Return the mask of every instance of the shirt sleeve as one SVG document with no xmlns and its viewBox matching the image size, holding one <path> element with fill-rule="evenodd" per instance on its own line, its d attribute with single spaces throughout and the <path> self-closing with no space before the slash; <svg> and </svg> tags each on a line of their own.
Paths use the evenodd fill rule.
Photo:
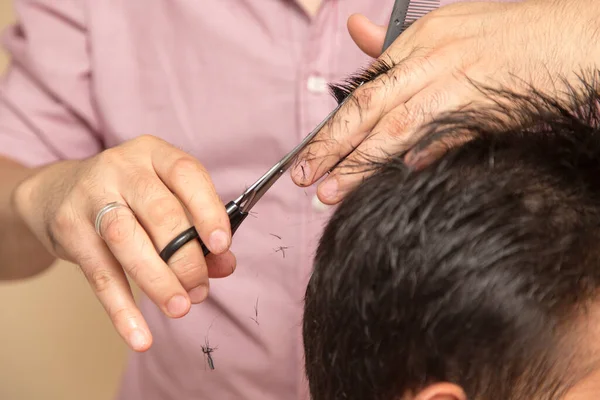
<svg viewBox="0 0 600 400">
<path fill-rule="evenodd" d="M 88 44 L 88 35 L 85 20 L 84 0 L 15 0 L 17 22 L 4 33 L 3 43 L 12 61 L 0 82 L 0 154 L 32 167 L 66 159 L 81 159 L 95 154 L 103 149 L 101 137 L 98 133 L 98 121 L 92 98 L 92 75 Z"/>
</svg>

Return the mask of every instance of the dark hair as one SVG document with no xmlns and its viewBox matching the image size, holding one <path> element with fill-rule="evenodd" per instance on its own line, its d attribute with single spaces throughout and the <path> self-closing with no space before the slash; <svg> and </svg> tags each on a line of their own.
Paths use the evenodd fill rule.
<svg viewBox="0 0 600 400">
<path fill-rule="evenodd" d="M 436 382 L 454 382 L 462 387 L 469 399 L 510 400 L 555 399 L 588 371 L 583 360 L 592 358 L 580 349 L 573 333 L 588 304 L 595 299 L 600 283 L 600 111 L 600 95 L 592 78 L 571 93 L 567 104 L 534 91 L 525 95 L 486 89 L 496 99 L 494 107 L 475 107 L 444 115 L 425 128 L 428 136 L 440 140 L 459 133 L 475 137 L 470 142 L 451 151 L 439 161 L 421 171 L 409 171 L 399 155 L 377 165 L 375 173 L 345 198 L 327 225 L 316 254 L 314 270 L 306 292 L 303 328 L 306 370 L 313 400 L 392 400 Z"/>
</svg>

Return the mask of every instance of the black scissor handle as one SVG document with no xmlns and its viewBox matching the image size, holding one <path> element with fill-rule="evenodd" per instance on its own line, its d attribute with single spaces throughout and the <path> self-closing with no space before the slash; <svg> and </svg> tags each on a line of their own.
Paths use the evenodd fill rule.
<svg viewBox="0 0 600 400">
<path fill-rule="evenodd" d="M 210 253 L 210 251 L 200 238 L 195 227 L 191 227 L 181 233 L 172 240 L 160 253 L 161 259 L 166 262 L 181 248 L 186 244 L 195 239 L 197 239 L 200 243 L 205 257 Z M 232 201 L 226 205 L 226 210 L 230 221 L 232 236 L 244 220 L 249 214 L 246 212 L 242 212 L 239 206 L 236 202 Z"/>
<path fill-rule="evenodd" d="M 206 246 L 199 237 L 198 233 L 195 227 L 191 227 L 180 234 L 175 238 L 161 251 L 160 255 L 161 259 L 166 262 L 182 247 L 189 242 L 197 238 L 200 241 L 204 256 L 208 255 L 210 252 Z"/>
</svg>

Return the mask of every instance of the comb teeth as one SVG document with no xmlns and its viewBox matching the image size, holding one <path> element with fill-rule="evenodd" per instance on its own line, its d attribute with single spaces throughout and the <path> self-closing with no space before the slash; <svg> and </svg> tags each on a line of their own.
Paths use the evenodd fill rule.
<svg viewBox="0 0 600 400">
<path fill-rule="evenodd" d="M 440 0 L 413 0 L 409 2 L 409 3 L 404 24 L 403 30 L 407 29 L 411 24 L 422 17 L 426 14 L 440 7 Z"/>
</svg>

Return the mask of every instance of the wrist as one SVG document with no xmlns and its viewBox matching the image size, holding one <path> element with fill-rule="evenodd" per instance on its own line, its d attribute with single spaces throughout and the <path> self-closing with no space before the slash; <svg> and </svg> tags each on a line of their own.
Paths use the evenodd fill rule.
<svg viewBox="0 0 600 400">
<path fill-rule="evenodd" d="M 32 174 L 33 170 L 27 168 L 14 161 L 0 157 L 0 253 L 2 260 L 0 271 L 0 280 L 22 279 L 36 274 L 49 266 L 54 258 L 47 252 L 29 227 L 21 211 L 18 202 L 22 201 L 17 197 L 19 185 Z"/>
<path fill-rule="evenodd" d="M 47 210 L 52 210 L 63 198 L 62 187 L 68 185 L 69 173 L 79 161 L 74 161 L 68 160 L 55 163 L 32 169 L 28 169 L 14 187 L 11 193 L 10 200 L 10 206 L 14 216 L 48 248 L 53 243 L 46 243 L 46 226 Z"/>
</svg>

